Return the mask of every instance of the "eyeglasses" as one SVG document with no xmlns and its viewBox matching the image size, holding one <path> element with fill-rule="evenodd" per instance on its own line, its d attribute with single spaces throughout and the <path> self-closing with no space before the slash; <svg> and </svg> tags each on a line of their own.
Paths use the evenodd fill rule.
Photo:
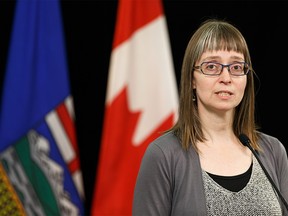
<svg viewBox="0 0 288 216">
<path fill-rule="evenodd" d="M 213 76 L 217 76 L 221 74 L 223 70 L 224 67 L 227 67 L 230 74 L 234 76 L 241 76 L 245 75 L 250 71 L 249 66 L 247 63 L 243 62 L 233 62 L 235 63 L 225 65 L 220 63 L 212 62 L 204 62 L 199 66 L 194 66 L 194 69 L 200 69 L 201 72 L 205 75 Z"/>
</svg>

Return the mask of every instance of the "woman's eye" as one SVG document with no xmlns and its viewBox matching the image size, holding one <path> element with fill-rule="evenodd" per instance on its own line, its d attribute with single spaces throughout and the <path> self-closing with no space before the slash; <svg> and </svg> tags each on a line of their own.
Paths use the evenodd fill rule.
<svg viewBox="0 0 288 216">
<path fill-rule="evenodd" d="M 217 68 L 215 64 L 214 64 L 208 64 L 206 68 L 210 70 L 218 69 Z"/>
<path fill-rule="evenodd" d="M 237 65 L 233 65 L 232 69 L 237 71 L 241 71 L 242 70 L 242 66 L 239 64 L 235 64 Z"/>
</svg>

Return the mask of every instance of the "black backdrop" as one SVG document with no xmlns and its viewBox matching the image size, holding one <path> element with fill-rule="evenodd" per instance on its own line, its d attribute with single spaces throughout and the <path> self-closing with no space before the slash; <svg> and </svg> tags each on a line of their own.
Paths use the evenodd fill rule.
<svg viewBox="0 0 288 216">
<path fill-rule="evenodd" d="M 288 147 L 285 121 L 287 120 L 286 103 L 287 83 L 286 78 L 288 71 L 286 64 L 288 60 L 288 4 L 284 1 L 198 1 L 164 0 L 163 4 L 167 21 L 177 81 L 179 84 L 182 59 L 186 45 L 192 33 L 204 19 L 214 17 L 226 19 L 236 25 L 246 38 L 249 47 L 254 68 L 260 79 L 257 85 L 260 89 L 256 96 L 256 117 L 262 131 L 277 137 Z M 61 5 L 67 52 L 68 64 L 71 81 L 71 89 L 74 99 L 77 135 L 86 196 L 86 206 L 88 215 L 91 203 L 101 137 L 105 98 L 107 77 L 115 23 L 117 6 L 117 0 L 61 0 Z M 0 86 L 2 86 L 13 16 L 15 1 L 9 0 L 0 0 Z"/>
</svg>

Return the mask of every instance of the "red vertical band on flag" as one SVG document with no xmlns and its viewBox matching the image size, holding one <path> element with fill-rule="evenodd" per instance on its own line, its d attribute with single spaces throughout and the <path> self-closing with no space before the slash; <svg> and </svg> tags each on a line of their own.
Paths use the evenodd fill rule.
<svg viewBox="0 0 288 216">
<path fill-rule="evenodd" d="M 133 33 L 140 28 L 153 20 L 159 16 L 162 15 L 163 11 L 161 1 L 157 0 L 145 0 L 144 4 L 142 0 L 118 0 L 119 3 L 116 23 L 114 40 L 113 47 L 114 48 L 125 41 L 130 38 Z"/>
</svg>

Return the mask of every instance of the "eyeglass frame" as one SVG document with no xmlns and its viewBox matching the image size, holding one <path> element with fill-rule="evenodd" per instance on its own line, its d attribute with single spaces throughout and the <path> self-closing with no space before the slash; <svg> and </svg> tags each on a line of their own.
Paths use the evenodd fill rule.
<svg viewBox="0 0 288 216">
<path fill-rule="evenodd" d="M 197 69 L 199 70 L 200 68 L 201 73 L 208 76 L 217 76 L 221 75 L 221 74 L 223 71 L 224 67 L 227 67 L 229 74 L 235 76 L 242 76 L 247 75 L 250 71 L 251 70 L 248 63 L 244 62 L 235 62 L 230 64 L 226 64 L 226 65 L 221 63 L 215 62 L 211 62 L 207 61 L 209 62 L 203 62 L 199 65 L 198 66 L 194 66 L 193 69 Z M 213 63 L 221 66 L 221 69 L 219 73 L 215 74 L 210 74 L 204 73 L 202 69 L 202 65 L 206 63 Z M 238 63 L 244 64 L 244 69 L 246 66 L 247 70 L 248 71 L 243 70 L 244 73 L 239 75 L 234 75 L 236 74 L 231 73 L 230 68 L 231 65 L 237 64 Z"/>
</svg>

